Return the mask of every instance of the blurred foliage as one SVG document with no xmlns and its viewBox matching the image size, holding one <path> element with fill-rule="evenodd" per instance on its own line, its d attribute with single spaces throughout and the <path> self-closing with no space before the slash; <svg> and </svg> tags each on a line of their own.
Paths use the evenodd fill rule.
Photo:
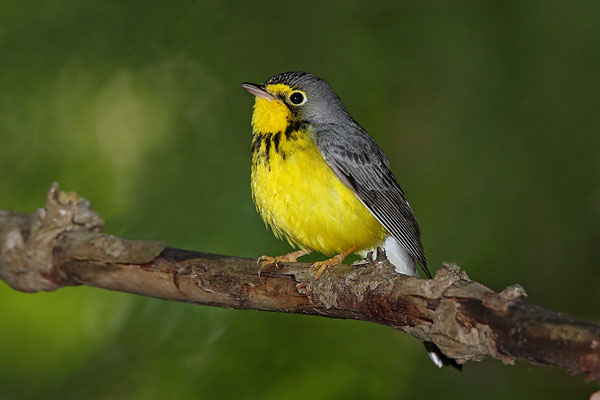
<svg viewBox="0 0 600 400">
<path fill-rule="evenodd" d="M 387 154 L 421 224 L 430 265 L 435 269 L 442 261 L 458 262 L 474 278 L 499 291 L 510 283 L 522 283 L 535 303 L 591 319 L 599 320 L 600 146 L 600 3 L 595 1 L 417 2 L 299 2 L 181 1 L 173 3 L 0 0 L 0 208 L 32 212 L 41 205 L 52 180 L 87 197 L 107 221 L 107 232 L 128 237 L 165 240 L 170 246 L 244 256 L 284 253 L 289 248 L 266 231 L 252 205 L 249 188 L 250 96 L 238 86 L 243 81 L 260 81 L 285 70 L 306 70 L 328 79 L 354 116 L 376 139 Z M 468 399 L 585 398 L 595 387 L 561 371 L 522 363 L 507 368 L 495 360 L 468 364 L 463 373 L 435 369 L 416 340 L 387 328 L 359 322 L 193 306 L 80 287 L 32 295 L 17 293 L 0 283 L 0 399 L 50 398 L 71 399 L 248 398 L 274 399 L 455 398 Z"/>
</svg>

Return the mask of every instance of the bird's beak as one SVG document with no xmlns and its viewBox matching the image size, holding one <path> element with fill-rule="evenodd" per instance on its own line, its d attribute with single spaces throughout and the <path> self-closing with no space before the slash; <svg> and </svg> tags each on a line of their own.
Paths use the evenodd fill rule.
<svg viewBox="0 0 600 400">
<path fill-rule="evenodd" d="M 267 91 L 264 85 L 245 82 L 240 85 L 249 92 L 255 96 L 271 101 L 272 100 L 276 100 L 276 98 Z"/>
</svg>

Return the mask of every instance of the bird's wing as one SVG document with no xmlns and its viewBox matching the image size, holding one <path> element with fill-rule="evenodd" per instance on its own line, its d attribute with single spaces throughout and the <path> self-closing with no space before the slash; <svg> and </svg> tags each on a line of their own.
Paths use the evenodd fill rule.
<svg viewBox="0 0 600 400">
<path fill-rule="evenodd" d="M 431 279 L 431 275 L 427 267 L 423 248 L 420 240 L 421 232 L 407 199 L 390 169 L 388 160 L 375 142 L 355 121 L 351 126 L 332 124 L 324 124 L 317 127 L 317 145 L 324 159 L 337 177 L 356 194 L 361 201 L 384 227 L 422 267 L 427 276 Z"/>
</svg>

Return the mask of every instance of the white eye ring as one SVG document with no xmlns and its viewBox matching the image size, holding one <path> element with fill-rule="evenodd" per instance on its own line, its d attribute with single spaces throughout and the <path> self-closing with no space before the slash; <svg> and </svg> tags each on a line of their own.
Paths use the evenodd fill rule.
<svg viewBox="0 0 600 400">
<path fill-rule="evenodd" d="M 289 99 L 290 103 L 296 106 L 298 106 L 302 105 L 306 103 L 307 99 L 306 95 L 301 91 L 295 91 L 290 94 Z"/>
</svg>

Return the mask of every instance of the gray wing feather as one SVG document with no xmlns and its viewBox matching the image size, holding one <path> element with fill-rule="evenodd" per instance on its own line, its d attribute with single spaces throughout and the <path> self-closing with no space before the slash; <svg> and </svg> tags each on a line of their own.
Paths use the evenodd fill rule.
<svg viewBox="0 0 600 400">
<path fill-rule="evenodd" d="M 422 267 L 428 277 L 432 277 L 426 266 L 426 260 L 420 240 L 421 232 L 412 210 L 403 192 L 390 169 L 389 162 L 375 142 L 354 120 L 352 125 L 324 124 L 316 125 L 317 139 L 317 145 L 324 159 L 338 178 L 357 195 L 361 201 L 384 227 Z"/>
</svg>

